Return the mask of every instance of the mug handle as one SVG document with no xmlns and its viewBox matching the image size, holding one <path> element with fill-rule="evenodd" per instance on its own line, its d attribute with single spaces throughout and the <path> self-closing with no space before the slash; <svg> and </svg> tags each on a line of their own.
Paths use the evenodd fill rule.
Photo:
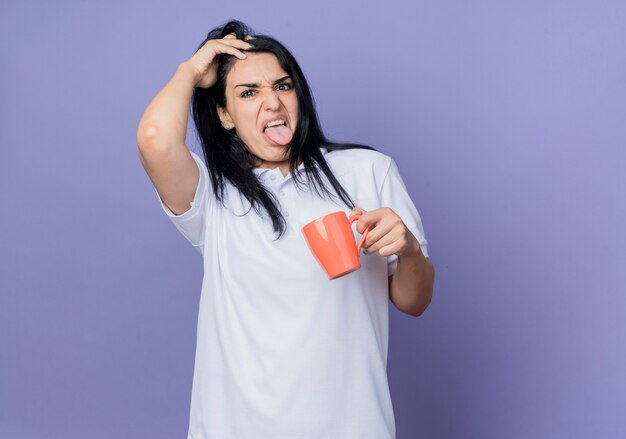
<svg viewBox="0 0 626 439">
<path fill-rule="evenodd" d="M 361 255 L 362 246 L 369 232 L 370 228 L 369 225 L 365 230 L 357 246 L 357 257 Z M 361 213 L 355 213 L 350 216 L 349 221 L 350 225 L 361 217 Z"/>
</svg>

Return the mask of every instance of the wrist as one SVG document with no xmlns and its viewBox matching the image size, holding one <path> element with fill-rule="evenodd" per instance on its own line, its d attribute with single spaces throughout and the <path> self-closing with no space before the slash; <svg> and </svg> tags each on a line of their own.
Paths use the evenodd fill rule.
<svg viewBox="0 0 626 439">
<path fill-rule="evenodd" d="M 419 243 L 415 237 L 412 237 L 410 244 L 407 248 L 402 254 L 398 255 L 398 258 L 406 259 L 410 259 L 416 261 L 418 261 L 425 258 L 421 251 L 421 247 Z"/>
<path fill-rule="evenodd" d="M 175 75 L 183 77 L 191 83 L 193 87 L 195 87 L 200 77 L 200 72 L 198 72 L 196 68 L 188 62 L 184 61 L 179 64 L 177 69 Z"/>
<path fill-rule="evenodd" d="M 412 233 L 411 235 L 411 239 L 410 252 L 408 252 L 414 256 L 421 255 L 422 255 L 421 248 L 421 247 L 418 241 Z"/>
</svg>

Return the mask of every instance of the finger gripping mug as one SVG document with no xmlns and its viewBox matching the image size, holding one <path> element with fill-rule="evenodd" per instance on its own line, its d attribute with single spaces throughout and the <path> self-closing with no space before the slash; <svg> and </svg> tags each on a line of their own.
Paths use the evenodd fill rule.
<svg viewBox="0 0 626 439">
<path fill-rule="evenodd" d="M 361 217 L 361 213 L 353 213 L 349 219 L 343 211 L 338 211 L 323 216 L 308 223 L 302 228 L 302 232 L 313 254 L 326 273 L 329 279 L 335 279 L 356 270 L 361 267 L 359 257 L 364 243 L 370 228 L 367 226 L 357 246 L 351 227 L 352 223 Z"/>
</svg>

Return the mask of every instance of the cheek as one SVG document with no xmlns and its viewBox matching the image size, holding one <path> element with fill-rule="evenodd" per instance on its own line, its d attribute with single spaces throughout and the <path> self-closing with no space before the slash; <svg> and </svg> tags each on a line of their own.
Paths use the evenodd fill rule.
<svg viewBox="0 0 626 439">
<path fill-rule="evenodd" d="M 289 112 L 292 117 L 296 117 L 296 121 L 297 120 L 298 110 L 298 103 L 296 99 L 291 99 L 284 104 L 287 108 Z"/>
<path fill-rule="evenodd" d="M 298 107 L 297 102 L 293 105 L 292 110 L 292 111 L 293 116 L 294 124 L 297 128 L 298 120 L 298 112 L 299 108 Z"/>
<path fill-rule="evenodd" d="M 256 115 L 257 113 L 253 107 L 244 105 L 240 106 L 236 109 L 236 122 L 239 127 L 246 131 L 256 130 L 256 121 L 257 123 Z"/>
</svg>

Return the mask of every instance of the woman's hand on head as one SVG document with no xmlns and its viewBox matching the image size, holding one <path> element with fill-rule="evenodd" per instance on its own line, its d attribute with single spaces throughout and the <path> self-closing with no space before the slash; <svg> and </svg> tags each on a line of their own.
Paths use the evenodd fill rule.
<svg viewBox="0 0 626 439">
<path fill-rule="evenodd" d="M 244 50 L 250 48 L 250 43 L 237 39 L 235 34 L 232 33 L 221 39 L 213 39 L 209 40 L 190 58 L 185 63 L 189 65 L 194 71 L 196 75 L 195 87 L 206 88 L 210 88 L 216 83 L 217 75 L 217 57 L 221 54 L 229 54 L 245 60 L 246 56 Z"/>
</svg>

